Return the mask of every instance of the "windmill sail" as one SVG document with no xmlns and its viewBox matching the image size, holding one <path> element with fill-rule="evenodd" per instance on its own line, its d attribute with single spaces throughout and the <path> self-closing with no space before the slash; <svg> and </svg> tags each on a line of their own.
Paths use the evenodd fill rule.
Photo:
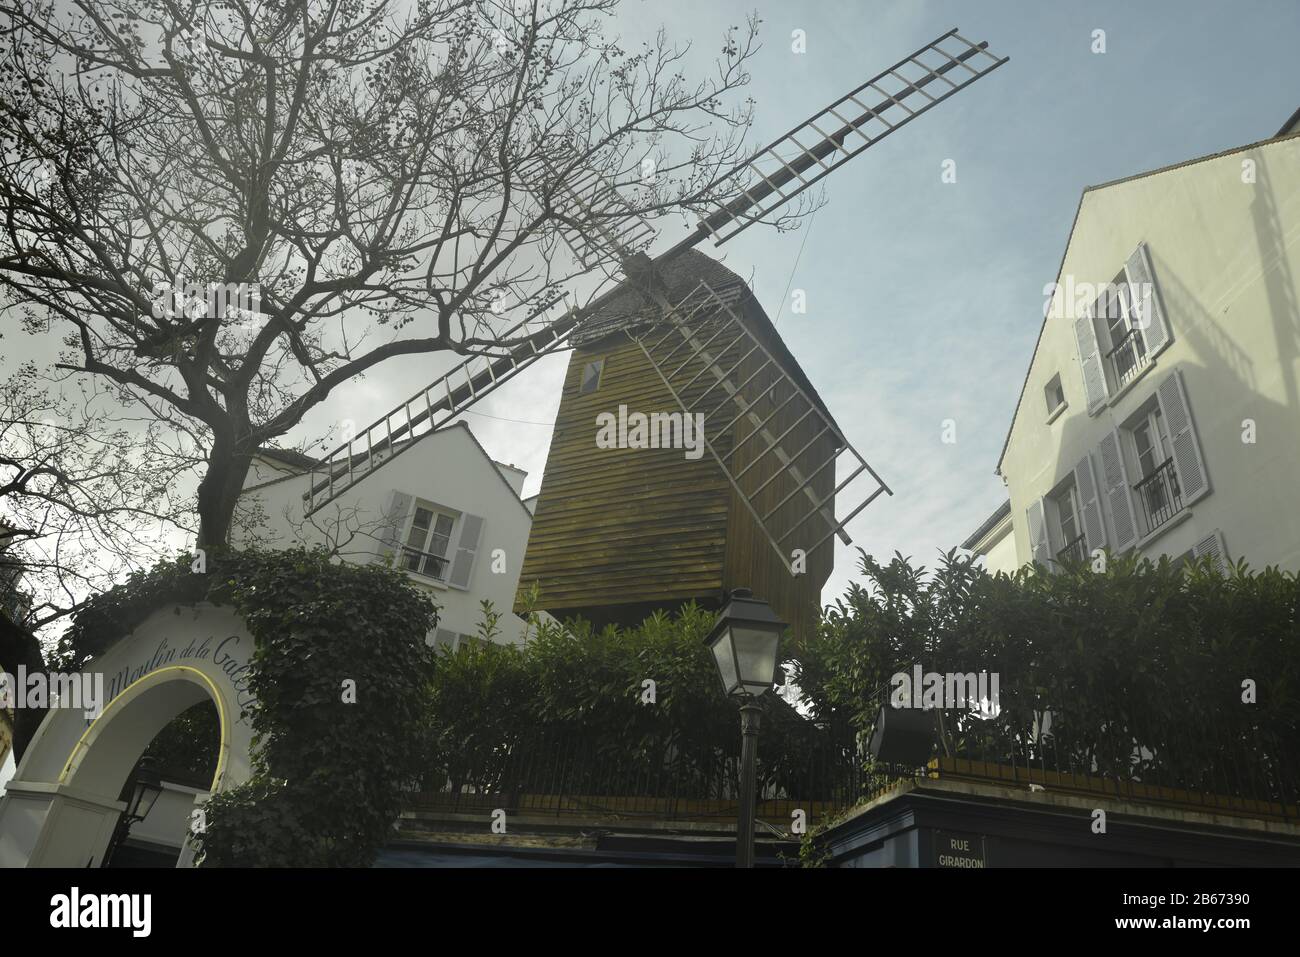
<svg viewBox="0 0 1300 957">
<path fill-rule="evenodd" d="M 359 483 L 372 472 L 411 447 L 415 441 L 447 424 L 470 406 L 542 358 L 563 349 L 578 321 L 573 310 L 530 335 L 527 326 L 553 304 L 554 300 L 503 334 L 502 339 L 522 339 L 514 348 L 476 355 L 462 362 L 374 422 L 355 437 L 343 442 L 313 468 L 307 493 L 305 515 L 311 515 Z"/>
<path fill-rule="evenodd" d="M 755 154 L 751 159 L 714 182 L 714 187 L 735 179 L 747 183 L 735 199 L 704 218 L 699 226 L 719 245 L 771 214 L 843 164 L 910 121 L 1008 61 L 988 52 L 986 43 L 971 43 L 953 29 L 880 73 Z"/>
<path fill-rule="evenodd" d="M 557 212 L 567 220 L 561 228 L 561 235 L 584 267 L 591 269 L 610 261 L 620 265 L 631 254 L 644 250 L 655 238 L 655 230 L 634 211 L 615 186 L 596 170 L 581 171 L 571 180 L 562 179 L 545 159 L 539 159 L 521 173 L 521 178 L 535 194 L 548 182 L 555 184 L 553 200 Z"/>
<path fill-rule="evenodd" d="M 844 436 L 825 407 L 787 374 L 782 363 L 754 333 L 736 309 L 736 298 L 702 281 L 690 295 L 672 309 L 669 320 L 633 337 L 685 415 L 702 416 L 704 445 L 787 568 L 795 548 L 809 555 L 835 535 L 850 544 L 845 525 L 883 492 L 892 494 L 886 484 Z M 852 489 L 854 505 L 837 518 L 834 503 Z M 848 473 L 837 482 L 837 470 Z"/>
<path fill-rule="evenodd" d="M 687 315 L 664 297 L 655 278 L 657 269 L 711 235 L 718 245 L 770 214 L 883 137 L 1007 62 L 988 52 L 986 43 L 972 44 L 954 29 L 889 67 L 715 181 L 714 187 L 738 179 L 748 183 L 735 198 L 703 219 L 694 232 L 652 261 L 643 251 L 655 235 L 602 176 L 592 171 L 554 187 L 549 198 L 565 221 L 561 233 L 584 266 L 616 261 L 639 288 L 671 335 L 682 337 L 694 349 L 698 340 Z M 615 288 L 580 312 L 569 312 L 509 353 L 469 359 L 369 426 L 361 435 L 335 449 L 314 471 L 306 494 L 308 515 L 320 509 L 424 435 L 446 423 L 540 357 L 563 348 L 570 334 L 620 290 Z M 791 455 L 777 437 L 756 425 L 752 408 L 743 415 L 769 455 L 785 465 L 785 474 L 797 484 L 794 494 L 781 498 L 780 513 L 790 500 L 807 499 L 828 529 L 816 536 L 818 545 L 834 534 L 849 542 L 844 525 L 887 487 L 843 437 L 823 409 L 809 414 L 823 416 L 843 455 L 848 454 L 858 465 L 827 500 L 819 503 L 813 485 L 832 465 L 822 460 L 810 471 L 798 463 L 803 450 Z M 830 513 L 834 495 L 865 472 L 880 485 L 842 520 Z M 779 528 L 779 515 L 758 507 L 766 485 L 744 500 L 779 551 L 796 534 Z M 707 366 L 705 373 L 728 399 L 743 393 L 724 373 L 713 352 L 702 346 L 693 355 Z M 555 183 L 554 168 L 539 163 L 520 174 L 525 184 L 540 190 L 545 173 Z M 723 322 L 741 323 L 718 290 L 702 290 L 702 302 L 724 299 Z M 729 480 L 736 488 L 749 473 L 733 474 L 720 459 Z M 796 387 L 784 374 L 778 388 Z M 508 339 L 522 324 L 502 335 Z"/>
</svg>

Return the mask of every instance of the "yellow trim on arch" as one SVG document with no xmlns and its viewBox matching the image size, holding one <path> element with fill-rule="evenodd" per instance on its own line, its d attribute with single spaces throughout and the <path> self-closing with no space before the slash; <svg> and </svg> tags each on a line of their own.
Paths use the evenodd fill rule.
<svg viewBox="0 0 1300 957">
<path fill-rule="evenodd" d="M 89 748 L 87 741 L 100 723 L 107 718 L 114 707 L 143 682 L 154 680 L 159 676 L 171 671 L 186 672 L 196 675 L 207 688 L 218 712 L 220 732 L 217 767 L 209 790 L 215 792 L 224 772 L 229 748 L 228 720 L 223 700 L 212 680 L 201 670 L 185 665 L 171 665 L 152 671 L 138 679 L 118 694 L 84 732 L 72 750 L 58 779 L 59 784 L 65 783 L 74 764 Z"/>
</svg>

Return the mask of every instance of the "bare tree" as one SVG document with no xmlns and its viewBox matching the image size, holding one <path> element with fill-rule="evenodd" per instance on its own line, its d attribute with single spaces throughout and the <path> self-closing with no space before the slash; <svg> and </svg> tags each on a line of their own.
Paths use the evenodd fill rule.
<svg viewBox="0 0 1300 957">
<path fill-rule="evenodd" d="M 78 609 L 87 597 L 120 581 L 124 573 L 154 562 L 169 531 L 194 532 L 186 522 L 193 513 L 191 499 L 178 491 L 177 476 L 191 472 L 199 456 L 193 441 L 185 438 L 183 423 L 135 422 L 116 412 L 120 406 L 93 390 L 94 380 L 62 386 L 40 377 L 34 364 L 26 364 L 0 388 L 0 560 L 0 597 L 6 600 L 10 619 L 35 633 Z"/>
<path fill-rule="evenodd" d="M 681 73 L 687 51 L 662 36 L 630 52 L 605 34 L 618 0 L 306 0 L 206 2 L 167 0 L 73 0 L 67 12 L 33 0 L 0 0 L 0 107 L 8 117 L 0 182 L 6 217 L 0 240 L 0 285 L 24 305 L 27 330 L 41 333 L 51 321 L 66 333 L 65 367 L 109 381 L 160 420 L 181 423 L 200 439 L 206 453 L 198 484 L 199 546 L 225 544 L 251 456 L 258 446 L 290 430 L 332 390 L 395 356 L 450 350 L 468 354 L 502 342 L 502 330 L 547 304 L 580 268 L 559 244 L 563 229 L 577 225 L 562 198 L 578 178 L 595 173 L 624 192 L 627 209 L 601 215 L 650 218 L 728 201 L 722 175 L 739 157 L 750 104 L 727 107 L 755 50 L 756 19 L 724 36 L 714 74 L 693 83 Z"/>
</svg>

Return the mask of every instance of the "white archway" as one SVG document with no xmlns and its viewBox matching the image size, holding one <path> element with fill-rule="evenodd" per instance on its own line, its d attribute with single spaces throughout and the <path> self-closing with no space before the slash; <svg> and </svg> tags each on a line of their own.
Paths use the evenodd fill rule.
<svg viewBox="0 0 1300 957">
<path fill-rule="evenodd" d="M 254 644 L 241 619 L 229 608 L 202 604 L 195 606 L 167 606 L 154 613 L 82 670 L 103 677 L 105 703 L 97 718 L 69 708 L 52 709 L 31 742 L 0 804 L 0 866 L 100 866 L 124 805 L 118 798 L 132 768 L 153 738 L 176 716 L 202 700 L 212 700 L 220 721 L 220 746 L 211 792 L 246 781 L 250 770 L 251 727 L 241 712 L 254 703 L 247 686 L 248 663 Z M 188 854 L 182 853 L 179 863 L 188 863 Z"/>
</svg>

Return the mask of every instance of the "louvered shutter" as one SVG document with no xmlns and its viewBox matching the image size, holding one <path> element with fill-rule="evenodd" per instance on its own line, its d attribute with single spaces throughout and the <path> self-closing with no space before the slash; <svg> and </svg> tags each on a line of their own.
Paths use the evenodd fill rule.
<svg viewBox="0 0 1300 957">
<path fill-rule="evenodd" d="M 1221 573 L 1225 573 L 1227 569 L 1227 562 L 1228 558 L 1221 533 L 1217 529 L 1193 547 L 1193 556 L 1198 560 L 1207 555 L 1211 556 L 1214 567 Z"/>
<path fill-rule="evenodd" d="M 466 513 L 462 515 L 460 535 L 452 565 L 448 582 L 453 588 L 468 589 L 475 556 L 478 548 L 484 522 L 482 517 Z"/>
<path fill-rule="evenodd" d="M 410 513 L 414 496 L 394 489 L 390 494 L 382 515 L 382 523 L 377 534 L 380 544 L 379 553 L 381 557 L 389 557 L 397 549 L 400 536 Z"/>
<path fill-rule="evenodd" d="M 1044 503 L 1043 498 L 1033 501 L 1027 510 L 1027 525 L 1033 561 L 1048 568 L 1051 557 Z"/>
<path fill-rule="evenodd" d="M 1120 445 L 1119 432 L 1113 431 L 1102 439 L 1099 448 L 1101 467 L 1101 487 L 1111 519 L 1111 524 L 1115 537 L 1111 547 L 1117 552 L 1124 552 L 1137 541 L 1138 535 L 1130 487 Z"/>
<path fill-rule="evenodd" d="M 1156 393 L 1169 439 L 1184 507 L 1209 493 L 1209 484 L 1204 462 L 1192 419 L 1180 371 L 1175 369 L 1157 387 Z"/>
<path fill-rule="evenodd" d="M 1074 469 L 1075 486 L 1078 496 L 1080 515 L 1088 553 L 1105 545 L 1105 524 L 1102 516 L 1098 491 L 1091 455 L 1086 455 Z"/>
<path fill-rule="evenodd" d="M 1147 246 L 1142 242 L 1128 259 L 1125 268 L 1130 289 L 1130 302 L 1137 311 L 1139 326 L 1143 331 L 1149 359 L 1169 344 L 1170 336 L 1167 320 L 1159 293 L 1155 285 Z"/>
<path fill-rule="evenodd" d="M 1074 322 L 1076 342 L 1084 384 L 1088 413 L 1093 414 L 1107 399 L 1107 386 L 1097 339 L 1094 321 L 1094 305 L 1090 303 L 1084 308 L 1084 314 L 1076 318 Z"/>
</svg>

